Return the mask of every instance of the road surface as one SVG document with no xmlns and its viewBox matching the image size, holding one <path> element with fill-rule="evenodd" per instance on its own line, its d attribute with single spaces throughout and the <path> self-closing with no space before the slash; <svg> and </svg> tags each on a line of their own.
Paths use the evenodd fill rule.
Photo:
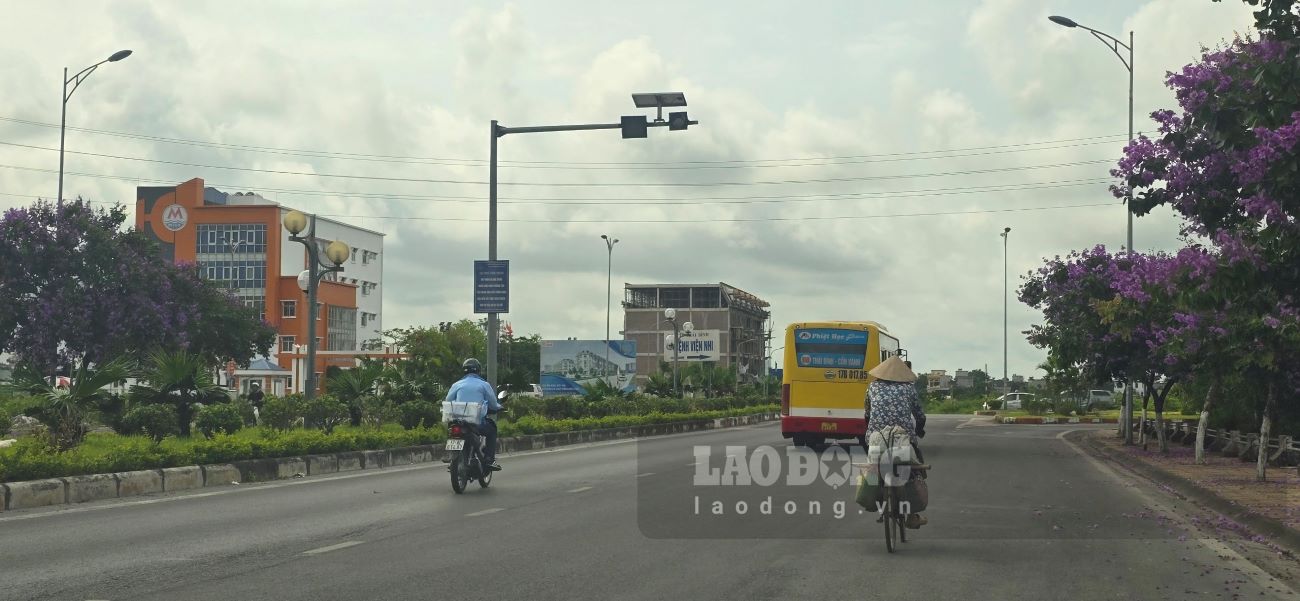
<svg viewBox="0 0 1300 601">
<path fill-rule="evenodd" d="M 0 514 L 0 599 L 212 600 L 533 599 L 809 599 L 813 598 L 962 599 L 1298 599 L 1298 595 L 1225 544 L 1184 526 L 1194 514 L 1166 494 L 1085 456 L 1059 437 L 1069 426 L 1000 426 L 956 416 L 933 416 L 923 446 L 932 471 L 930 522 L 894 555 L 886 554 L 881 527 L 852 504 L 852 484 L 833 489 L 824 476 L 810 486 L 717 486 L 695 481 L 726 469 L 728 453 L 745 458 L 766 444 L 783 462 L 807 455 L 816 460 L 838 453 L 788 449 L 774 424 L 568 448 L 502 458 L 505 468 L 491 488 L 454 495 L 441 463 Z M 775 496 L 775 516 L 757 510 L 766 497 Z M 848 501 L 844 516 L 836 517 L 833 502 Z M 713 499 L 722 503 L 724 516 L 712 516 Z M 1263 564 L 1277 574 L 1289 563 Z M 738 516 L 738 500 L 746 500 L 749 512 Z M 1174 520 L 1152 517 L 1173 508 Z M 695 453 L 709 453 L 702 469 Z M 838 474 L 840 456 L 828 472 Z"/>
</svg>

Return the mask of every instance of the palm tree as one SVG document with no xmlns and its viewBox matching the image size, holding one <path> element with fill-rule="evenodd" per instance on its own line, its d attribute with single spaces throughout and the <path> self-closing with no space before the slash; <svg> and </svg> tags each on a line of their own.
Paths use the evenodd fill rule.
<svg viewBox="0 0 1300 601">
<path fill-rule="evenodd" d="M 224 395 L 220 386 L 213 381 L 212 372 L 202 356 L 181 351 L 153 353 L 147 364 L 143 378 L 146 384 L 134 386 L 131 392 L 134 401 L 149 403 L 164 403 L 173 405 L 176 409 L 181 436 L 189 436 L 191 423 L 194 415 L 194 403 L 217 400 Z"/>
<path fill-rule="evenodd" d="M 361 424 L 363 413 L 363 399 L 375 393 L 380 380 L 384 373 L 384 365 L 374 362 L 363 362 L 363 364 L 351 369 L 342 370 L 327 379 L 327 388 L 330 393 L 347 405 L 351 426 L 357 426 Z"/>
<path fill-rule="evenodd" d="M 673 396 L 674 392 L 673 382 L 671 376 L 663 373 L 654 373 L 649 376 L 644 389 L 647 394 L 663 397 Z"/>
<path fill-rule="evenodd" d="M 126 360 L 118 359 L 93 369 L 83 363 L 66 388 L 54 386 L 33 371 L 23 369 L 16 372 L 14 388 L 33 395 L 36 403 L 26 411 L 50 429 L 56 446 L 61 450 L 67 450 L 81 443 L 88 431 L 85 421 L 87 417 L 95 412 L 97 407 L 108 400 L 111 395 L 104 388 L 125 380 L 131 375 L 131 366 Z"/>
</svg>

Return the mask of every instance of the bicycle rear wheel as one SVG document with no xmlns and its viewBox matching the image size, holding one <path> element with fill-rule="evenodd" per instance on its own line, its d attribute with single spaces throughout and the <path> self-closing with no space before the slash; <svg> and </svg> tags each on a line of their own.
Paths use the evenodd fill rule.
<svg viewBox="0 0 1300 601">
<path fill-rule="evenodd" d="M 885 527 L 885 542 L 888 553 L 894 553 L 896 546 L 893 533 L 895 526 L 896 500 L 894 489 L 893 487 L 885 487 L 885 513 L 883 522 Z"/>
</svg>

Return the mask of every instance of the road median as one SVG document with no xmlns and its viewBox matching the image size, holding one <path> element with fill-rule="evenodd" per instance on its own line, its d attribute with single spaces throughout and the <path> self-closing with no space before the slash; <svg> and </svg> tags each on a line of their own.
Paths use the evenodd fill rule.
<svg viewBox="0 0 1300 601">
<path fill-rule="evenodd" d="M 121 498 L 208 487 L 227 486 L 244 482 L 261 482 L 335 473 L 341 471 L 380 469 L 435 461 L 441 452 L 441 445 L 418 445 L 384 450 L 352 451 L 302 456 L 241 460 L 225 464 L 195 465 L 127 473 L 87 475 L 0 484 L 0 509 L 8 511 L 115 498 Z M 502 438 L 497 442 L 501 453 L 511 453 L 596 442 L 753 425 L 776 420 L 780 417 L 772 413 L 757 413 L 747 415 L 661 424 L 649 424 L 579 431 L 526 435 Z M 157 475 L 159 483 L 155 486 L 145 472 Z"/>
</svg>

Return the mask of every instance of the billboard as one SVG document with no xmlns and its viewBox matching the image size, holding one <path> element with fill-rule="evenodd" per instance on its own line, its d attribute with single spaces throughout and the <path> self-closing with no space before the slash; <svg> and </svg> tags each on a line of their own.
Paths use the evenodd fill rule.
<svg viewBox="0 0 1300 601">
<path fill-rule="evenodd" d="M 540 380 L 543 396 L 583 394 L 586 386 L 602 379 L 612 386 L 627 392 L 635 391 L 634 379 L 636 372 L 636 348 L 635 341 L 610 340 L 607 347 L 605 340 L 543 340 L 540 349 Z"/>
<path fill-rule="evenodd" d="M 681 332 L 681 338 L 678 342 L 677 357 L 679 361 L 717 362 L 721 360 L 720 330 L 695 330 L 691 333 Z M 664 348 L 664 360 L 670 362 L 674 359 L 673 347 L 665 341 Z"/>
</svg>

